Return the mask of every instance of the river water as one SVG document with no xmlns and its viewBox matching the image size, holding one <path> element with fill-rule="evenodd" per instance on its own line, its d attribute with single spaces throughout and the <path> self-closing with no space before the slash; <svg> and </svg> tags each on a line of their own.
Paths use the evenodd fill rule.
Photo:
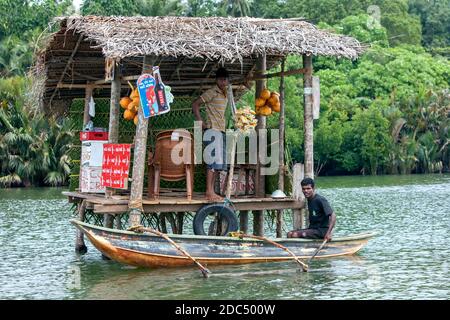
<svg viewBox="0 0 450 320">
<path fill-rule="evenodd" d="M 196 267 L 170 269 L 146 269 L 130 267 L 102 259 L 98 251 L 88 243 L 88 254 L 78 256 L 74 251 L 75 228 L 67 222 L 71 217 L 70 206 L 61 194 L 63 190 L 49 188 L 0 190 L 0 299 L 450 299 L 449 269 L 450 243 L 450 175 L 415 175 L 409 176 L 358 177 L 331 177 L 319 178 L 317 182 L 318 192 L 328 198 L 337 215 L 337 224 L 335 236 L 371 230 L 380 231 L 379 235 L 354 256 L 316 260 L 312 262 L 311 271 L 307 273 L 297 272 L 298 265 L 293 262 L 211 267 L 212 276 L 204 280 Z"/>
</svg>

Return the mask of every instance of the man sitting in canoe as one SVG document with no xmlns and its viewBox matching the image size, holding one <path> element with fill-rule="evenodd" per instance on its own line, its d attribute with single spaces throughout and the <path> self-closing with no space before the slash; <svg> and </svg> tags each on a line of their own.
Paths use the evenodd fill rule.
<svg viewBox="0 0 450 320">
<path fill-rule="evenodd" d="M 316 193 L 314 180 L 310 178 L 306 178 L 301 181 L 302 191 L 307 200 L 309 215 L 309 219 L 310 223 L 308 229 L 299 229 L 288 232 L 287 237 L 290 238 L 307 238 L 318 239 L 322 238 L 328 241 L 331 240 L 333 230 L 336 220 L 336 216 L 326 198 Z"/>
</svg>

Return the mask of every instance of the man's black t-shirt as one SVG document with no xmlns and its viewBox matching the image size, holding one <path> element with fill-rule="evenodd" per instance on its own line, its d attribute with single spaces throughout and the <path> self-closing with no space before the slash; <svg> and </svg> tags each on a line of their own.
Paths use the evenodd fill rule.
<svg viewBox="0 0 450 320">
<path fill-rule="evenodd" d="M 327 200 L 322 196 L 316 193 L 312 199 L 308 199 L 307 204 L 308 202 L 309 219 L 310 223 L 308 227 L 314 229 L 323 228 L 329 228 L 329 218 L 333 212 L 333 211 Z"/>
</svg>

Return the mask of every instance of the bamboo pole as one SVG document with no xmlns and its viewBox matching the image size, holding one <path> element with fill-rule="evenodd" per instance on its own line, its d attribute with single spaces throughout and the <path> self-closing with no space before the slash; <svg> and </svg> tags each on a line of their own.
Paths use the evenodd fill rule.
<svg viewBox="0 0 450 320">
<path fill-rule="evenodd" d="M 283 58 L 281 64 L 281 68 L 280 89 L 279 87 L 280 95 L 280 104 L 279 127 L 279 170 L 278 189 L 284 192 L 284 178 L 285 170 L 284 151 L 285 121 L 285 103 L 284 80 L 285 58 Z M 283 210 L 276 210 L 276 235 L 279 239 L 282 236 Z"/>
<path fill-rule="evenodd" d="M 304 74 L 306 70 L 303 68 L 299 69 L 290 70 L 285 72 L 284 69 L 280 72 L 273 73 L 269 74 L 265 74 L 248 78 L 247 80 L 251 81 L 254 80 L 269 79 L 267 78 L 281 77 L 285 76 L 290 75 Z"/>
<path fill-rule="evenodd" d="M 89 103 L 91 98 L 93 94 L 93 85 L 89 84 L 87 84 L 85 88 L 85 100 L 83 118 L 83 129 L 90 120 L 89 109 Z"/>
<path fill-rule="evenodd" d="M 144 118 L 143 115 L 142 108 L 139 108 L 138 113 L 138 123 L 136 129 L 134 144 L 134 156 L 133 163 L 132 180 L 130 198 L 128 205 L 129 211 L 129 224 L 132 226 L 136 226 L 141 224 L 141 213 L 143 212 L 142 199 L 144 174 L 145 170 L 148 127 L 148 118 Z M 142 73 L 151 73 L 152 71 L 153 58 L 149 56 L 144 56 Z"/>
<path fill-rule="evenodd" d="M 258 197 L 265 197 L 265 177 L 261 173 L 261 166 L 259 157 L 257 157 L 256 173 L 255 178 L 255 195 Z M 253 211 L 253 233 L 258 236 L 264 236 L 264 211 L 260 210 L 255 210 L 257 211 Z M 267 55 L 263 54 L 257 58 L 255 74 L 260 76 L 266 72 L 266 56 Z M 266 84 L 266 80 L 256 80 L 255 99 L 259 97 Z M 261 129 L 266 129 L 266 116 L 257 115 L 256 117 L 258 121 L 256 128 L 257 132 Z"/>
<path fill-rule="evenodd" d="M 109 143 L 118 143 L 119 133 L 120 103 L 121 84 L 120 73 L 120 68 L 118 64 L 114 64 L 114 77 L 111 83 L 111 92 L 110 107 L 109 130 Z"/>
<path fill-rule="evenodd" d="M 83 254 L 87 252 L 87 248 L 84 241 L 84 235 L 82 231 L 77 228 L 76 233 L 76 238 L 75 251 L 78 253 Z M 82 200 L 78 205 L 78 220 L 82 222 L 84 222 L 85 218 L 86 204 L 86 200 Z"/>
<path fill-rule="evenodd" d="M 113 69 L 113 80 L 111 81 L 110 102 L 109 122 L 108 137 L 108 142 L 114 144 L 118 143 L 119 137 L 119 132 L 120 106 L 121 80 L 120 68 L 118 62 L 114 62 Z M 109 215 L 105 216 L 104 226 L 108 228 L 113 228 L 113 216 Z M 112 188 L 107 187 L 105 193 L 105 198 L 110 198 L 116 191 Z"/>
<path fill-rule="evenodd" d="M 305 177 L 314 178 L 313 148 L 313 106 L 312 83 L 312 75 L 313 69 L 312 60 L 312 56 L 303 55 L 303 64 L 306 71 L 304 74 L 304 146 L 305 154 L 304 158 L 305 170 Z"/>
<path fill-rule="evenodd" d="M 85 96 L 83 116 L 83 125 L 82 129 L 83 131 L 87 124 L 90 120 L 89 109 L 89 103 L 93 93 L 93 89 L 92 85 L 87 85 L 85 91 Z M 81 191 L 81 181 L 82 171 L 82 167 L 80 164 L 79 177 L 79 188 Z M 82 233 L 80 237 L 83 237 Z"/>
<path fill-rule="evenodd" d="M 227 178 L 226 193 L 226 198 L 229 199 L 231 198 L 231 191 L 232 183 L 234 172 L 234 166 L 236 149 L 237 131 L 236 131 L 232 133 L 232 137 L 230 140 L 232 144 L 231 148 L 231 152 L 230 165 L 229 170 Z M 235 188 L 237 189 L 240 187 L 238 186 Z"/>
</svg>

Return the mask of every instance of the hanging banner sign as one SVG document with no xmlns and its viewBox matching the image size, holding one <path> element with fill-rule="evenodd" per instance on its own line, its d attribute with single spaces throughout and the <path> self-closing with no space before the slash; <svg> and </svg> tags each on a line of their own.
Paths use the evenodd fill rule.
<svg viewBox="0 0 450 320">
<path fill-rule="evenodd" d="M 156 82 L 154 77 L 149 74 L 142 74 L 137 81 L 137 86 L 139 93 L 140 99 L 140 103 L 143 113 L 144 118 L 148 118 L 157 114 L 158 114 L 158 104 L 156 100 L 155 89 Z"/>
<path fill-rule="evenodd" d="M 128 179 L 130 163 L 131 145 L 129 144 L 104 144 L 103 147 L 102 176 L 102 186 L 107 187 L 122 189 L 128 189 Z"/>
<path fill-rule="evenodd" d="M 149 74 L 143 74 L 138 78 L 137 83 L 140 99 L 140 104 L 142 108 L 144 118 L 160 115 L 170 111 L 170 103 L 172 103 L 174 98 L 171 92 L 171 88 L 163 84 L 158 66 L 154 66 L 153 69 L 153 75 Z"/>
</svg>

